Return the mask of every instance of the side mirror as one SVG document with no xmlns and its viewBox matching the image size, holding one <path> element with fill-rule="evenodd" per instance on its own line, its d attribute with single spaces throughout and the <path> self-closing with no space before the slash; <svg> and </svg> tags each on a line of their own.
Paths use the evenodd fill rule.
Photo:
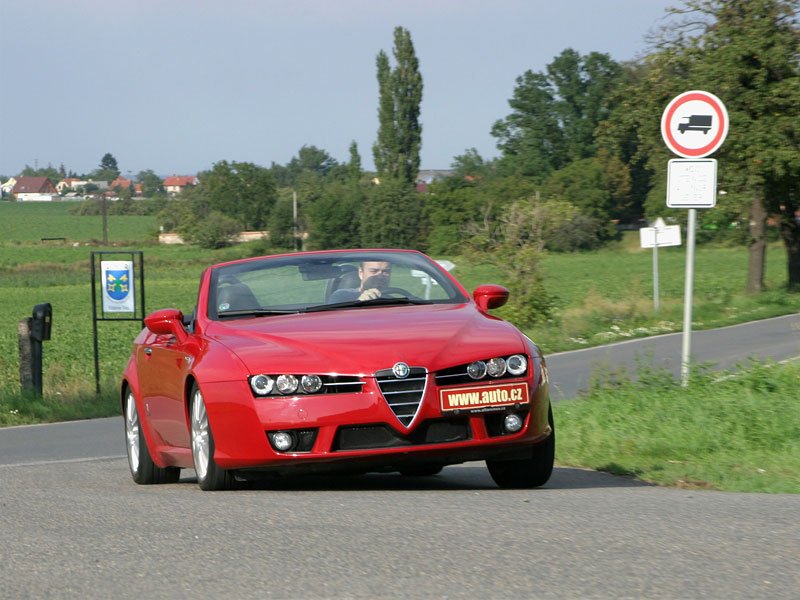
<svg viewBox="0 0 800 600">
<path fill-rule="evenodd" d="M 481 285 L 476 288 L 473 293 L 474 300 L 482 312 L 488 312 L 488 310 L 501 307 L 507 302 L 509 295 L 509 289 L 498 285 Z"/>
<path fill-rule="evenodd" d="M 183 324 L 183 316 L 182 312 L 176 309 L 163 309 L 150 314 L 144 318 L 145 325 L 150 331 L 158 335 L 174 335 L 181 343 L 188 337 Z"/>
</svg>

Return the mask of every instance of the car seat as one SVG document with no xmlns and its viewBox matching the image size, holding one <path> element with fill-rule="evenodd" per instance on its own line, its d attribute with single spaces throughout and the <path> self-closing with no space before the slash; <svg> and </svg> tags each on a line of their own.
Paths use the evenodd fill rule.
<svg viewBox="0 0 800 600">
<path fill-rule="evenodd" d="M 251 290 L 248 286 L 242 283 L 232 283 L 219 288 L 217 292 L 217 308 L 222 311 L 237 310 L 248 310 L 260 308 L 260 304 Z M 225 308 L 221 307 L 226 304 L 229 305 Z"/>
<path fill-rule="evenodd" d="M 352 265 L 340 265 L 341 274 L 340 275 L 330 280 L 327 285 L 325 297 L 327 301 L 334 292 L 340 289 L 357 289 L 361 284 L 356 267 Z"/>
</svg>

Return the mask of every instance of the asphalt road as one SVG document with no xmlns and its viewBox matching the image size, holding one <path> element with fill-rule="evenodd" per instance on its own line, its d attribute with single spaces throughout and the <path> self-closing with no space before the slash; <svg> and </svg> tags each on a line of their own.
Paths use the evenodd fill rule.
<svg viewBox="0 0 800 600">
<path fill-rule="evenodd" d="M 576 469 L 557 468 L 548 486 L 537 490 L 498 490 L 481 463 L 449 467 L 433 478 L 405 478 L 394 474 L 274 481 L 223 493 L 202 493 L 188 470 L 178 485 L 137 486 L 131 481 L 125 460 L 121 418 L 71 423 L 0 429 L 0 598 L 173 598 L 196 597 L 257 598 L 797 598 L 800 587 L 800 496 L 728 493 L 658 488 L 625 478 Z M 749 328 L 741 326 L 715 332 L 708 346 L 720 350 L 720 362 L 746 360 L 749 353 L 778 360 L 800 355 L 799 315 Z M 558 396 L 569 397 L 568 384 L 581 387 L 598 364 L 621 364 L 650 344 L 670 341 L 663 338 L 552 356 L 549 365 Z M 775 326 L 789 336 L 787 340 L 766 333 L 766 348 L 756 349 L 763 332 Z M 655 354 L 656 360 L 680 361 L 680 340 L 676 358 Z"/>
</svg>

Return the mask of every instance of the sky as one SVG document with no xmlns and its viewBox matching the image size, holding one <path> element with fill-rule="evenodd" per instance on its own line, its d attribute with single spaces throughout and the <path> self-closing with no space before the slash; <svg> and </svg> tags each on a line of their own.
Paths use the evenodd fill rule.
<svg viewBox="0 0 800 600">
<path fill-rule="evenodd" d="M 392 57 L 394 27 L 401 26 L 410 31 L 423 79 L 421 168 L 449 169 L 455 157 L 474 147 L 485 160 L 498 156 L 491 124 L 508 115 L 516 79 L 528 70 L 540 71 L 568 46 L 581 53 L 602 52 L 619 61 L 633 60 L 649 50 L 648 36 L 665 24 L 665 10 L 680 0 L 2 0 L 0 45 L 0 175 L 16 175 L 26 166 L 60 165 L 81 175 L 97 168 L 104 153 L 111 152 L 124 176 L 150 169 L 163 176 L 196 174 L 221 160 L 251 162 L 263 166 L 288 163 L 305 144 L 323 149 L 339 162 L 348 162 L 350 142 L 356 141 L 364 169 L 373 169 L 372 148 L 378 129 L 378 94 L 375 59 L 381 49 Z"/>
</svg>

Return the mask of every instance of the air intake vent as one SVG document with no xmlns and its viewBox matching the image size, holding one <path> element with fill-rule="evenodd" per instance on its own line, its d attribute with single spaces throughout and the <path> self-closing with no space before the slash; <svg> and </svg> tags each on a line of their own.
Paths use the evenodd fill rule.
<svg viewBox="0 0 800 600">
<path fill-rule="evenodd" d="M 404 426 L 408 427 L 416 415 L 423 397 L 427 380 L 427 372 L 425 368 L 419 367 L 411 367 L 408 377 L 398 379 L 390 368 L 379 371 L 375 374 L 377 382 L 385 399 L 397 417 Z"/>
</svg>

